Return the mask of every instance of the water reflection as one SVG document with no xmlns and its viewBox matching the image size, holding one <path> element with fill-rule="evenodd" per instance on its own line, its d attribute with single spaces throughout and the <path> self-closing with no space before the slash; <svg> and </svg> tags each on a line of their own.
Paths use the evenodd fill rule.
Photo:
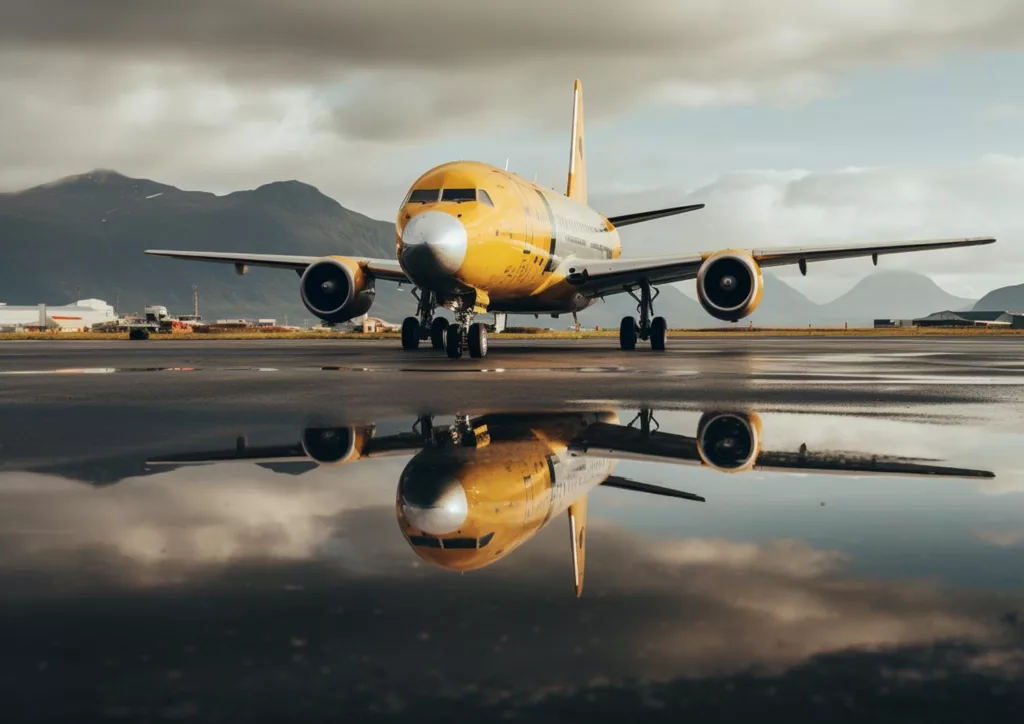
<svg viewBox="0 0 1024 724">
<path fill-rule="evenodd" d="M 234 449 L 182 453 L 151 460 L 151 465 L 169 467 L 233 462 L 277 466 L 311 461 L 317 465 L 340 466 L 390 456 L 412 456 L 398 477 L 396 515 L 403 536 L 420 558 L 444 570 L 471 571 L 493 564 L 519 548 L 544 527 L 567 512 L 568 547 L 577 597 L 582 594 L 586 558 L 588 495 L 597 486 L 703 503 L 703 495 L 614 475 L 615 465 L 621 460 L 700 466 L 722 473 L 777 471 L 793 473 L 899 475 L 986 479 L 995 477 L 991 471 L 938 465 L 931 462 L 849 451 L 810 451 L 805 443 L 797 451 L 763 450 L 761 416 L 751 411 L 705 411 L 692 437 L 661 430 L 654 410 L 642 409 L 625 425 L 614 411 L 455 415 L 451 424 L 437 424 L 433 415 L 419 416 L 408 431 L 381 436 L 374 424 L 337 427 L 316 424 L 303 429 L 296 444 L 252 447 L 240 436 Z"/>
<path fill-rule="evenodd" d="M 702 720 L 829 718 L 836 710 L 862 720 L 910 710 L 918 720 L 967 719 L 980 699 L 994 720 L 1015 710 L 1024 668 L 1024 601 L 1020 589 L 1020 495 L 1012 495 L 1020 436 L 1011 428 L 943 424 L 949 415 L 851 415 L 733 409 L 615 410 L 429 415 L 341 424 L 238 415 L 154 420 L 138 434 L 139 450 L 98 426 L 80 425 L 80 437 L 35 439 L 41 453 L 0 462 L 0 579 L 6 615 L 0 618 L 0 672 L 9 683 L 11 720 L 328 720 L 342 717 L 439 721 L 469 711 L 486 718 L 618 720 L 642 707 L 644 720 L 676 721 L 684 709 Z M 575 568 L 578 593 L 587 566 L 587 591 L 579 601 L 567 592 Z M 985 490 L 995 470 L 1006 487 L 1000 497 Z M 10 437 L 4 454 L 31 449 Z M 92 445 L 94 458 L 74 457 Z"/>
</svg>

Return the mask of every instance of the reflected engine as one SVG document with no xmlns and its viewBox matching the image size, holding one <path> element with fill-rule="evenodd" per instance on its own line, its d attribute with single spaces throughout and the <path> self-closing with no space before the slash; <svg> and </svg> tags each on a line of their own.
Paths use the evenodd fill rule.
<svg viewBox="0 0 1024 724">
<path fill-rule="evenodd" d="M 709 257 L 705 260 L 698 271 L 696 282 L 698 297 L 701 305 L 711 316 L 724 321 L 736 321 L 751 314 L 759 305 L 763 291 L 763 279 L 760 267 L 754 259 L 744 252 L 724 251 Z"/>
<path fill-rule="evenodd" d="M 300 280 L 301 299 L 308 310 L 324 321 L 335 323 L 345 322 L 368 312 L 375 298 L 374 278 L 364 272 L 363 268 L 354 260 L 339 256 L 320 259 L 307 267 Z"/>
<path fill-rule="evenodd" d="M 320 465 L 342 465 L 360 459 L 364 454 L 368 441 L 373 437 L 374 431 L 372 427 L 363 428 L 349 427 L 333 427 L 326 425 L 316 424 L 303 429 L 301 443 L 304 453 L 313 461 Z"/>
<path fill-rule="evenodd" d="M 757 461 L 761 446 L 761 420 L 755 413 L 709 412 L 703 415 L 698 425 L 697 442 L 698 453 L 703 463 L 721 472 L 746 472 L 753 468 Z"/>
</svg>

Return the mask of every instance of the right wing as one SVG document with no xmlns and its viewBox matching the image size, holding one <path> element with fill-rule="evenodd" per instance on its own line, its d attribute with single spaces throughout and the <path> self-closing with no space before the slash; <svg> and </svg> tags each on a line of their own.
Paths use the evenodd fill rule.
<svg viewBox="0 0 1024 724">
<path fill-rule="evenodd" d="M 632 259 L 626 258 L 595 260 L 570 260 L 565 278 L 587 296 L 598 297 L 634 289 L 643 281 L 655 285 L 694 279 L 704 261 L 718 252 L 697 253 Z M 762 267 L 771 267 L 812 262 L 861 257 L 874 257 L 891 254 L 983 245 L 996 242 L 993 237 L 975 237 L 866 244 L 755 249 L 740 250 L 750 256 Z"/>
<path fill-rule="evenodd" d="M 237 266 L 259 266 L 273 268 L 294 270 L 301 273 L 310 265 L 323 257 L 225 252 L 182 251 L 176 250 L 145 250 L 145 254 L 180 259 L 233 264 Z M 398 282 L 408 282 L 409 279 L 396 260 L 349 256 L 341 255 L 358 263 L 368 273 L 378 278 Z"/>
</svg>

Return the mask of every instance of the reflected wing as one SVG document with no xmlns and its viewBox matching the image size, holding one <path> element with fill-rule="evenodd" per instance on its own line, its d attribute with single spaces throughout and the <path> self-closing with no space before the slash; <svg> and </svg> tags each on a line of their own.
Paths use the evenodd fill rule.
<svg viewBox="0 0 1024 724">
<path fill-rule="evenodd" d="M 155 466 L 166 465 L 170 466 L 199 465 L 218 463 L 239 463 L 262 464 L 310 461 L 319 464 L 332 464 L 350 458 L 333 446 L 319 449 L 317 433 L 324 431 L 343 430 L 348 434 L 355 428 L 307 428 L 304 433 L 305 444 L 301 442 L 289 445 L 251 447 L 246 444 L 244 436 L 239 438 L 235 448 L 175 454 L 147 461 L 147 464 Z M 401 433 L 383 436 L 375 436 L 353 434 L 352 461 L 361 459 L 411 455 L 423 449 L 424 441 L 421 435 L 414 433 Z M 328 443 L 333 443 L 334 437 Z"/>
<path fill-rule="evenodd" d="M 995 478 L 994 473 L 990 471 L 932 465 L 924 461 L 893 457 L 875 456 L 837 452 L 809 452 L 802 449 L 798 452 L 778 452 L 764 451 L 759 456 L 754 468 L 764 471 L 793 472 L 811 472 L 825 474 L 855 474 L 925 476 L 963 478 Z"/>
<path fill-rule="evenodd" d="M 254 254 L 227 252 L 181 251 L 173 250 L 146 250 L 145 254 L 179 259 L 296 270 L 301 273 L 308 266 L 323 257 L 267 254 Z M 365 271 L 378 278 L 398 282 L 408 282 L 408 278 L 396 260 L 380 259 L 362 257 L 346 256 L 364 267 Z"/>
<path fill-rule="evenodd" d="M 566 279 L 584 294 L 597 297 L 630 290 L 645 280 L 655 285 L 686 280 L 695 278 L 703 261 L 715 252 L 635 259 L 575 260 L 569 264 Z M 977 237 L 868 244 L 745 250 L 763 267 L 773 267 L 799 263 L 922 251 L 982 245 L 994 243 L 993 237 Z"/>
<path fill-rule="evenodd" d="M 207 451 L 181 453 L 148 460 L 147 464 L 155 466 L 170 465 L 176 466 L 209 464 L 214 463 L 240 462 L 254 464 L 283 463 L 309 460 L 301 444 L 274 446 L 264 446 L 250 447 L 246 445 L 243 438 L 239 438 L 239 442 L 234 449 L 226 449 Z"/>
<path fill-rule="evenodd" d="M 652 462 L 665 462 L 689 464 L 700 464 L 701 460 L 695 438 L 662 432 L 645 433 L 640 429 L 608 423 L 598 422 L 589 426 L 583 434 L 570 442 L 568 449 L 570 453 L 621 460 L 632 460 Z"/>
</svg>

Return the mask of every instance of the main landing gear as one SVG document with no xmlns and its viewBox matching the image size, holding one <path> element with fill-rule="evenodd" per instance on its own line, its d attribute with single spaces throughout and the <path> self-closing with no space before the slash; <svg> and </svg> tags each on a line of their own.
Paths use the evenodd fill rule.
<svg viewBox="0 0 1024 724">
<path fill-rule="evenodd" d="M 657 289 L 653 289 L 649 282 L 643 281 L 640 285 L 640 297 L 633 291 L 628 292 L 638 303 L 639 322 L 633 317 L 628 316 L 623 318 L 620 325 L 620 346 L 623 350 L 630 351 L 635 349 L 638 339 L 650 341 L 652 351 L 664 351 L 666 346 L 667 322 L 663 317 L 651 317 L 654 311 L 653 302 L 660 293 Z"/>
<path fill-rule="evenodd" d="M 441 317 L 434 317 L 434 311 L 437 305 L 436 297 L 433 292 L 414 291 L 418 302 L 417 317 L 408 317 L 403 321 L 401 335 L 403 349 L 409 351 L 418 349 L 421 340 L 429 339 L 434 350 L 444 350 L 449 358 L 459 359 L 467 349 L 472 358 L 486 357 L 488 346 L 486 325 L 471 322 L 474 315 L 471 309 L 460 308 L 456 313 L 456 322 L 449 324 L 447 320 Z"/>
<path fill-rule="evenodd" d="M 481 358 L 486 356 L 488 348 L 487 330 L 484 324 L 472 322 L 473 312 L 461 308 L 456 314 L 456 322 L 448 326 L 446 335 L 445 348 L 448 357 L 454 359 L 460 358 L 467 348 L 472 358 Z"/>
<path fill-rule="evenodd" d="M 435 318 L 436 298 L 433 292 L 427 292 L 413 291 L 418 303 L 417 317 L 408 317 L 403 321 L 401 335 L 403 349 L 408 351 L 418 349 L 421 341 L 429 339 L 433 348 L 439 350 L 445 348 L 445 336 L 448 325 L 448 321 L 440 317 Z"/>
</svg>

